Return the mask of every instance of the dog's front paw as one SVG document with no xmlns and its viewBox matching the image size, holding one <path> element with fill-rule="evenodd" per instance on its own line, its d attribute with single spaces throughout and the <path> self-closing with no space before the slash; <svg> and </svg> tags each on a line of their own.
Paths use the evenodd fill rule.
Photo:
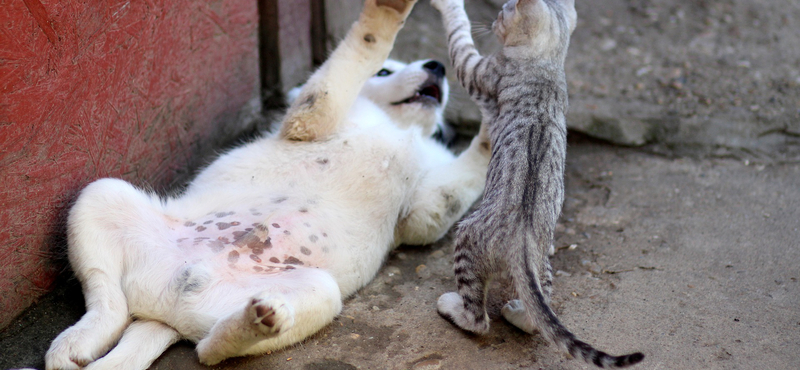
<svg viewBox="0 0 800 370">
<path fill-rule="evenodd" d="M 393 21 L 392 24 L 383 24 L 383 27 L 392 26 L 389 28 L 396 28 L 396 26 L 401 26 L 410 13 L 417 0 L 367 0 L 365 3 L 362 15 L 366 16 L 369 19 L 373 19 L 377 21 L 384 22 Z"/>
<path fill-rule="evenodd" d="M 403 15 L 407 15 L 411 10 L 411 9 L 417 0 L 376 0 L 376 5 L 380 7 L 388 7 L 393 9 L 399 13 Z"/>
<path fill-rule="evenodd" d="M 68 370 L 79 369 L 94 361 L 95 358 L 86 344 L 80 330 L 70 328 L 63 332 L 54 340 L 45 356 L 46 370 Z"/>
<path fill-rule="evenodd" d="M 287 331 L 293 327 L 294 323 L 294 310 L 289 304 L 282 299 L 274 297 L 255 297 L 250 301 L 249 311 L 252 325 L 256 327 L 258 331 L 269 336 L 273 336 Z"/>
</svg>

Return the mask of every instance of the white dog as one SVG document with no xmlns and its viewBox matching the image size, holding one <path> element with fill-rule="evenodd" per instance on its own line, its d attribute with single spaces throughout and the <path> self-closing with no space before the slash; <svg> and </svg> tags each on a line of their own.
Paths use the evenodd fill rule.
<svg viewBox="0 0 800 370">
<path fill-rule="evenodd" d="M 481 135 L 457 158 L 430 137 L 441 115 L 447 92 L 441 64 L 424 60 L 406 66 L 386 60 L 396 35 L 416 0 L 367 0 L 359 20 L 329 59 L 302 88 L 285 117 L 279 132 L 225 153 L 198 175 L 180 196 L 161 199 L 118 179 L 100 179 L 85 187 L 68 216 L 69 260 L 84 290 L 87 311 L 80 321 L 56 337 L 46 356 L 46 369 L 145 369 L 169 346 L 181 338 L 196 342 L 200 362 L 212 365 L 232 356 L 261 354 L 298 342 L 331 322 L 341 309 L 343 299 L 372 280 L 389 250 L 401 244 L 426 244 L 439 239 L 481 194 L 490 154 L 488 140 Z"/>
</svg>

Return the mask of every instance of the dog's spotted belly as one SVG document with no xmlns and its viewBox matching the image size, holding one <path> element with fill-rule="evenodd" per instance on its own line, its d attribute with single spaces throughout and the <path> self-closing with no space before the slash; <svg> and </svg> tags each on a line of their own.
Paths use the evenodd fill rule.
<svg viewBox="0 0 800 370">
<path fill-rule="evenodd" d="M 334 239 L 314 215 L 305 210 L 291 212 L 273 211 L 267 212 L 254 208 L 243 210 L 235 210 L 215 212 L 195 220 L 175 221 L 172 227 L 175 231 L 175 242 L 187 261 L 205 261 L 222 275 L 255 274 L 261 275 L 278 273 L 302 267 L 326 268 L 329 260 L 326 256 L 335 248 Z"/>
</svg>

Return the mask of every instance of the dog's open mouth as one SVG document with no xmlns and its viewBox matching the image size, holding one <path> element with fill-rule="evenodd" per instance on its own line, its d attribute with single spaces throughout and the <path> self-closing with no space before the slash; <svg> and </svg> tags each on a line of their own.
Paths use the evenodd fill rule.
<svg viewBox="0 0 800 370">
<path fill-rule="evenodd" d="M 436 83 L 432 83 L 427 85 L 416 91 L 414 95 L 404 100 L 397 102 L 392 103 L 392 105 L 397 105 L 415 103 L 419 102 L 425 104 L 440 105 L 442 101 L 442 94 L 441 87 Z"/>
</svg>

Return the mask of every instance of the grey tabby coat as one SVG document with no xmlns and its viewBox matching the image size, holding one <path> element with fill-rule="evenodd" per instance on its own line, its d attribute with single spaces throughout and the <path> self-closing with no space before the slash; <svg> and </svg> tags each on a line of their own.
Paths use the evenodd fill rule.
<svg viewBox="0 0 800 370">
<path fill-rule="evenodd" d="M 504 46 L 498 53 L 484 57 L 477 52 L 470 34 L 470 25 L 461 0 L 432 0 L 433 4 L 442 14 L 448 37 L 450 56 L 459 80 L 482 111 L 481 135 L 489 135 L 492 153 L 483 201 L 477 210 L 459 225 L 454 256 L 458 292 L 446 293 L 439 298 L 438 307 L 440 314 L 465 330 L 480 334 L 488 332 L 489 320 L 485 308 L 487 286 L 493 275 L 507 270 L 519 299 L 511 301 L 502 308 L 504 318 L 528 333 L 538 329 L 545 337 L 561 346 L 573 356 L 602 367 L 624 367 L 640 362 L 644 356 L 640 352 L 617 357 L 606 354 L 579 340 L 562 325 L 550 307 L 552 271 L 546 251 L 551 247 L 555 225 L 560 214 L 564 195 L 563 179 L 566 145 L 566 128 L 565 117 L 568 101 L 564 64 L 570 37 L 577 19 L 573 0 L 513 0 L 505 4 L 492 28 Z"/>
</svg>

